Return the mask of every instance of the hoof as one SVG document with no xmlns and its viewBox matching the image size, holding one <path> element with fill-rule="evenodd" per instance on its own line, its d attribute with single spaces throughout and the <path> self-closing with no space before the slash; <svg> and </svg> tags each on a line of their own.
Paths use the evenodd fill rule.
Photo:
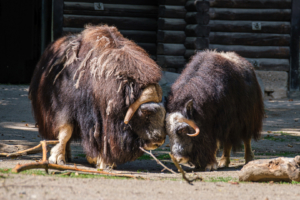
<svg viewBox="0 0 300 200">
<path fill-rule="evenodd" d="M 60 155 L 54 154 L 52 154 L 49 158 L 49 163 L 52 164 L 64 165 L 66 164 L 65 157 L 63 154 L 58 154 Z"/>
<path fill-rule="evenodd" d="M 218 163 L 216 162 L 212 162 L 214 163 L 209 164 L 205 167 L 205 171 L 213 171 L 217 170 L 218 166 Z"/>
<path fill-rule="evenodd" d="M 252 154 L 247 156 L 246 158 L 245 156 L 245 164 L 246 164 L 251 161 L 254 160 L 254 155 L 252 152 Z"/>
<path fill-rule="evenodd" d="M 218 164 L 218 168 L 224 168 L 229 166 L 230 162 L 230 158 L 228 157 L 223 157 L 219 160 Z"/>
</svg>

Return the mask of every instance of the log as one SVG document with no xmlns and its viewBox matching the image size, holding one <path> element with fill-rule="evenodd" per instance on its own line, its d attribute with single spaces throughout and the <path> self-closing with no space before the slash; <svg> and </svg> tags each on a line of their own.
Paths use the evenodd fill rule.
<svg viewBox="0 0 300 200">
<path fill-rule="evenodd" d="M 104 16 L 112 16 L 133 17 L 151 17 L 156 18 L 157 16 L 158 11 L 157 10 L 157 6 L 145 5 L 131 5 L 117 4 L 119 5 L 113 4 L 103 4 L 104 10 L 95 10 L 94 3 L 76 2 L 64 2 L 64 14 L 83 15 Z"/>
<path fill-rule="evenodd" d="M 136 43 L 148 52 L 148 54 L 152 55 L 156 55 L 157 47 L 156 48 L 156 43 Z"/>
<path fill-rule="evenodd" d="M 187 37 L 185 43 L 185 47 L 188 49 L 192 49 L 201 50 L 209 48 L 209 39 L 206 37 Z"/>
<path fill-rule="evenodd" d="M 291 9 L 237 9 L 217 8 L 210 8 L 209 13 L 211 21 L 212 20 L 216 19 L 223 20 L 249 20 L 256 21 L 254 20 L 271 21 L 290 21 L 291 17 Z"/>
<path fill-rule="evenodd" d="M 163 30 L 185 30 L 186 26 L 186 23 L 184 19 L 173 19 L 163 18 L 159 18 L 157 23 L 158 29 Z"/>
<path fill-rule="evenodd" d="M 149 31 L 131 30 L 119 30 L 122 34 L 125 37 L 136 42 L 147 43 L 156 43 L 157 39 L 157 35 L 155 31 Z M 64 35 L 72 33 L 79 33 L 85 29 L 83 28 L 78 28 L 64 27 L 63 29 L 63 33 Z"/>
<path fill-rule="evenodd" d="M 290 22 L 271 22 L 263 21 L 259 22 L 261 25 L 261 30 L 253 30 L 252 27 L 252 21 L 241 21 L 221 20 L 210 20 L 209 25 L 211 27 L 211 31 L 218 32 L 243 32 L 264 33 L 273 33 L 286 34 L 290 34 L 291 26 L 290 27 Z"/>
<path fill-rule="evenodd" d="M 186 10 L 188 11 L 195 12 L 195 11 L 203 13 L 208 12 L 210 7 L 210 3 L 207 1 L 192 0 L 188 0 L 185 5 Z"/>
<path fill-rule="evenodd" d="M 158 43 L 157 48 L 157 54 L 160 55 L 176 55 L 183 56 L 185 52 L 185 48 L 183 44 L 170 44 Z"/>
<path fill-rule="evenodd" d="M 243 181 L 266 182 L 271 181 L 278 182 L 283 181 L 287 182 L 296 181 L 300 181 L 300 156 L 296 156 L 295 158 L 289 158 L 281 157 L 274 159 L 263 159 L 252 161 L 245 165 L 241 170 L 239 174 L 239 181 Z"/>
<path fill-rule="evenodd" d="M 158 9 L 158 17 L 167 18 L 177 18 L 184 19 L 184 18 L 186 14 L 186 10 L 184 6 L 174 6 L 164 5 L 160 5 Z"/>
<path fill-rule="evenodd" d="M 256 33 L 241 33 L 215 32 L 211 32 L 209 36 L 210 42 L 211 44 L 215 44 L 236 45 L 243 45 L 264 46 L 289 46 L 290 44 L 290 35 L 288 34 L 276 34 Z"/>
<path fill-rule="evenodd" d="M 187 0 L 158 0 L 158 5 L 185 5 L 185 1 Z"/>
<path fill-rule="evenodd" d="M 186 58 L 184 59 L 189 59 L 194 55 L 196 54 L 197 50 L 193 49 L 186 49 L 184 57 Z"/>
<path fill-rule="evenodd" d="M 276 59 L 258 58 L 245 58 L 252 64 L 256 70 L 273 71 L 284 71 L 288 72 L 290 68 L 290 64 L 289 59 Z"/>
<path fill-rule="evenodd" d="M 55 10 L 55 15 L 53 15 L 52 24 L 53 35 L 53 39 L 57 39 L 62 36 L 63 19 L 63 0 L 53 0 L 52 3 L 53 10 Z"/>
<path fill-rule="evenodd" d="M 89 16 L 69 15 L 64 15 L 64 27 L 68 27 L 81 28 L 85 26 L 83 25 L 90 24 L 95 24 L 93 25 L 101 24 L 115 25 L 118 29 L 129 30 L 143 30 L 156 31 L 157 29 L 157 23 L 156 19 L 152 18 L 145 18 L 127 17 L 123 17 L 101 16 Z"/>
<path fill-rule="evenodd" d="M 192 12 L 187 12 L 185 18 L 186 22 L 189 24 L 194 24 L 207 25 L 209 23 L 210 19 L 210 14 L 208 13 Z"/>
<path fill-rule="evenodd" d="M 122 4 L 139 5 L 157 5 L 157 2 L 152 0 L 142 0 L 144 1 L 138 0 L 125 0 L 127 1 L 121 0 L 102 0 L 99 2 L 106 4 L 104 3 L 109 4 Z M 64 0 L 64 2 L 88 2 L 93 3 L 96 1 L 94 0 Z"/>
<path fill-rule="evenodd" d="M 209 0 L 210 5 L 211 7 L 226 8 L 273 8 L 286 9 L 286 8 L 290 9 L 291 7 L 291 0 L 253 0 L 249 1 L 241 0 Z"/>
<path fill-rule="evenodd" d="M 160 67 L 165 68 L 177 68 L 184 67 L 184 66 L 186 63 L 186 58 L 185 60 L 184 56 L 174 56 L 162 55 L 158 55 L 157 58 L 157 63 Z"/>
<path fill-rule="evenodd" d="M 157 35 L 157 42 L 166 43 L 184 43 L 186 38 L 185 31 L 170 31 L 158 30 Z"/>
<path fill-rule="evenodd" d="M 244 57 L 253 58 L 289 58 L 290 56 L 290 48 L 285 46 L 280 47 L 272 46 L 253 46 L 233 45 L 219 45 L 211 44 L 209 49 L 215 49 L 218 51 L 233 51 Z"/>
<path fill-rule="evenodd" d="M 197 37 L 208 37 L 210 33 L 210 26 L 199 25 L 195 24 L 190 24 L 192 25 L 187 25 L 185 30 L 186 36 Z"/>
</svg>

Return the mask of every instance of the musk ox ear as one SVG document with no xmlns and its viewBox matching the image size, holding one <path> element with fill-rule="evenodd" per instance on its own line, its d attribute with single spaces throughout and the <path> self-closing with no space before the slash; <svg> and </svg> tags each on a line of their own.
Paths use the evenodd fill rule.
<svg viewBox="0 0 300 200">
<path fill-rule="evenodd" d="M 188 101 L 185 105 L 185 113 L 187 114 L 188 118 L 192 119 L 193 117 L 193 100 L 192 99 Z"/>
</svg>

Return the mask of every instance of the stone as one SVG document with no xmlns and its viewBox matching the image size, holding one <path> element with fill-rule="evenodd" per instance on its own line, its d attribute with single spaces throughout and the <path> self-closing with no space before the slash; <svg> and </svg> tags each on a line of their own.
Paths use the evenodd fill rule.
<svg viewBox="0 0 300 200">
<path fill-rule="evenodd" d="M 287 98 L 288 86 L 288 74 L 287 72 L 275 71 L 258 71 L 257 69 L 256 73 L 257 77 L 259 77 L 262 81 L 264 86 L 265 98 L 279 99 L 286 98 Z"/>
</svg>

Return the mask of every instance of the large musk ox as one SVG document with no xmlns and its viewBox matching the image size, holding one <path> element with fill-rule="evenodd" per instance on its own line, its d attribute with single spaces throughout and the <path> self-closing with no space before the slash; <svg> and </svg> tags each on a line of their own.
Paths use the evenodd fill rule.
<svg viewBox="0 0 300 200">
<path fill-rule="evenodd" d="M 224 53 L 218 53 L 214 51 L 205 51 L 198 53 L 193 57 L 180 76 L 173 85 L 167 101 L 166 110 L 167 110 L 166 125 L 167 134 L 170 136 L 171 152 L 179 163 L 187 163 L 194 164 L 196 168 L 203 168 L 206 170 L 214 170 L 218 167 L 228 167 L 230 160 L 230 153 L 232 149 L 239 147 L 243 141 L 245 148 L 245 157 L 246 163 L 254 159 L 253 153 L 251 149 L 251 138 L 259 139 L 264 113 L 264 108 L 261 90 L 258 83 L 253 67 L 248 61 L 232 52 Z M 219 162 L 216 161 L 216 153 L 219 142 L 223 147 L 223 154 Z"/>
<path fill-rule="evenodd" d="M 59 143 L 51 150 L 50 163 L 65 164 L 65 157 L 69 158 L 66 148 L 71 139 L 80 140 L 88 158 L 97 158 L 97 166 L 101 168 L 134 160 L 143 154 L 139 147 L 151 150 L 163 145 L 166 135 L 164 126 L 165 110 L 161 102 L 162 92 L 160 86 L 157 84 L 161 77 L 161 69 L 149 56 L 144 50 L 133 42 L 123 37 L 116 28 L 104 25 L 102 26 L 87 26 L 82 33 L 63 37 L 50 44 L 43 54 L 35 70 L 30 86 L 29 95 L 31 99 L 34 116 L 38 125 L 40 135 L 49 140 L 58 139 Z"/>
</svg>

